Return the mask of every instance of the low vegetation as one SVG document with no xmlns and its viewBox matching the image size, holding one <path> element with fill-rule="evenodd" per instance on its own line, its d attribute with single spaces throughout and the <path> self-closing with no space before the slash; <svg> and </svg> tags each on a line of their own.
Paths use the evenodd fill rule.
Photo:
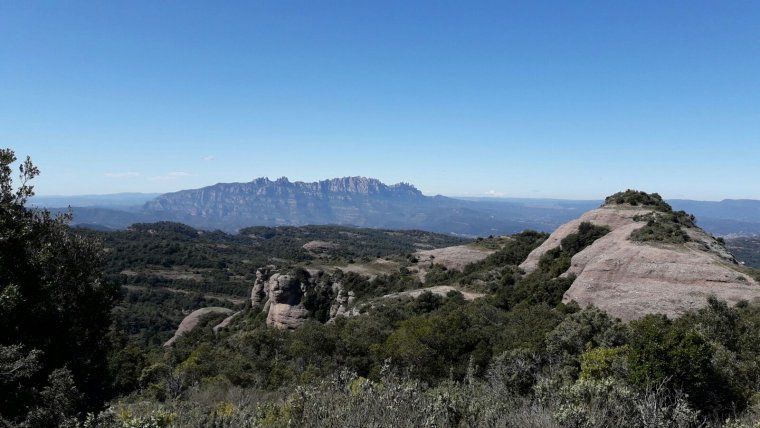
<svg viewBox="0 0 760 428">
<path fill-rule="evenodd" d="M 659 211 L 668 212 L 672 211 L 672 207 L 667 203 L 663 199 L 658 193 L 648 193 L 629 189 L 625 191 L 616 193 L 610 196 L 605 199 L 604 205 L 624 205 L 639 206 L 653 209 Z"/>
<path fill-rule="evenodd" d="M 181 340 L 167 362 L 154 363 L 143 369 L 141 388 L 99 415 L 99 422 L 126 427 L 132 420 L 171 420 L 179 426 L 220 425 L 246 426 L 273 425 L 342 426 L 364 424 L 385 426 L 390 420 L 401 426 L 480 426 L 492 424 L 511 426 L 688 426 L 754 417 L 752 404 L 758 381 L 760 348 L 755 330 L 760 327 L 760 307 L 743 305 L 733 309 L 718 301 L 674 321 L 652 315 L 626 325 L 593 308 L 580 311 L 572 306 L 550 306 L 544 302 L 523 304 L 506 311 L 486 301 L 468 303 L 453 295 L 444 299 L 428 296 L 375 309 L 364 315 L 330 324 L 311 323 L 292 334 L 256 326 L 256 314 L 248 314 L 241 328 L 218 338 L 200 331 Z"/>
<path fill-rule="evenodd" d="M 689 242 L 691 239 L 684 229 L 695 227 L 695 220 L 693 216 L 681 211 L 674 212 L 655 212 L 644 215 L 633 217 L 637 221 L 647 221 L 646 225 L 632 232 L 630 236 L 631 240 L 643 242 L 656 242 L 678 244 Z"/>
<path fill-rule="evenodd" d="M 450 426 L 554 426 L 587 427 L 628 426 L 756 426 L 760 409 L 760 306 L 743 302 L 734 307 L 712 298 L 706 307 L 674 319 L 651 315 L 627 324 L 597 309 L 562 303 L 562 295 L 574 279 L 565 275 L 572 257 L 609 231 L 585 222 L 540 261 L 538 270 L 526 275 L 517 265 L 548 237 L 543 233 L 525 232 L 511 236 L 492 255 L 459 271 L 440 271 L 435 281 L 489 291 L 487 297 L 468 301 L 456 290 L 443 297 L 427 292 L 416 298 L 377 298 L 384 293 L 421 286 L 403 263 L 395 273 L 370 279 L 351 272 L 309 274 L 295 238 L 287 234 L 267 250 L 294 257 L 281 262 L 295 278 L 315 279 L 325 293 L 333 291 L 328 282 L 338 280 L 363 303 L 359 315 L 328 320 L 326 298 L 321 292 L 304 296 L 313 314 L 303 327 L 291 332 L 267 327 L 265 311 L 247 304 L 236 307 L 242 311 L 226 329 L 212 331 L 222 315 L 208 316 L 168 349 L 158 345 L 166 320 L 216 297 L 195 291 L 145 290 L 118 278 L 122 271 L 157 265 L 173 270 L 178 264 L 203 276 L 226 274 L 230 285 L 236 276 L 252 275 L 256 251 L 234 242 L 259 242 L 276 237 L 205 234 L 176 224 L 138 225 L 132 231 L 107 234 L 67 229 L 65 219 L 26 209 L 24 200 L 33 193 L 26 182 L 38 173 L 30 162 L 23 163 L 21 187 L 14 191 L 10 177 L 11 150 L 0 155 L 0 417 L 3 426 L 67 427 Z M 153 303 L 167 309 L 164 314 L 150 310 Z M 93 238 L 100 238 L 107 251 L 101 251 Z M 408 260 L 407 249 L 397 256 Z"/>
<path fill-rule="evenodd" d="M 121 287 L 121 298 L 113 314 L 119 331 L 139 346 L 156 345 L 168 340 L 183 317 L 193 310 L 206 306 L 222 306 L 239 309 L 249 296 L 257 268 L 271 264 L 286 267 L 298 265 L 308 267 L 313 263 L 343 265 L 350 262 L 393 256 L 402 261 L 419 247 L 432 248 L 468 243 L 466 239 L 420 231 L 395 231 L 334 226 L 274 227 L 255 227 L 244 229 L 238 234 L 202 231 L 179 223 L 160 222 L 133 224 L 128 230 L 107 232 L 79 229 L 73 231 L 78 235 L 99 243 L 104 249 L 101 267 L 105 282 Z M 362 296 L 401 291 L 419 286 L 419 281 L 407 274 L 382 275 L 372 281 L 347 271 L 345 282 Z M 310 251 L 303 246 L 312 241 L 328 242 L 334 245 L 323 251 Z"/>
<path fill-rule="evenodd" d="M 682 211 L 673 211 L 672 207 L 664 201 L 660 195 L 656 193 L 649 194 L 645 192 L 630 189 L 623 192 L 619 192 L 606 198 L 604 205 L 628 205 L 652 209 L 653 212 L 633 217 L 635 221 L 645 221 L 646 225 L 631 233 L 630 239 L 634 241 L 679 244 L 691 241 L 684 228 L 691 228 L 696 226 L 694 216 Z"/>
</svg>

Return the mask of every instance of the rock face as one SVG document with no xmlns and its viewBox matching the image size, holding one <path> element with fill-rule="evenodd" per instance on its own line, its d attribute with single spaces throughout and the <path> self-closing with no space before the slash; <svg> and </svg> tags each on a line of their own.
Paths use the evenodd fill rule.
<svg viewBox="0 0 760 428">
<path fill-rule="evenodd" d="M 266 321 L 268 325 L 278 328 L 293 330 L 303 325 L 308 317 L 309 313 L 303 303 L 303 297 L 307 284 L 303 284 L 297 279 L 288 274 L 272 273 L 270 267 L 257 270 L 257 278 L 253 287 L 251 300 L 253 308 L 260 308 L 268 313 Z"/>
<path fill-rule="evenodd" d="M 519 266 L 528 273 L 536 269 L 540 258 L 545 252 L 558 246 L 563 238 L 577 231 L 580 223 L 587 222 L 608 227 L 611 231 L 574 256 L 569 270 L 564 275 L 575 275 L 576 279 L 564 296 L 563 302 L 575 301 L 582 306 L 594 305 L 623 320 L 635 319 L 651 313 L 661 313 L 672 317 L 705 305 L 707 297 L 713 295 L 732 304 L 739 301 L 760 299 L 760 284 L 743 272 L 731 254 L 711 236 L 697 227 L 685 229 L 692 241 L 682 244 L 670 244 L 650 242 L 636 242 L 629 239 L 631 232 L 646 225 L 646 221 L 635 221 L 634 216 L 652 213 L 653 209 L 623 205 L 609 205 L 586 213 L 580 218 L 560 227 Z"/>
<path fill-rule="evenodd" d="M 173 216 L 179 221 L 199 227 L 218 225 L 242 227 L 258 225 L 349 224 L 359 226 L 374 225 L 381 215 L 392 216 L 399 214 L 394 211 L 407 204 L 427 203 L 431 198 L 426 197 L 412 185 L 401 183 L 387 186 L 378 180 L 361 177 L 345 177 L 309 183 L 291 182 L 285 177 L 274 181 L 265 178 L 259 178 L 247 183 L 222 183 L 199 189 L 188 190 L 162 195 L 144 205 L 144 212 Z"/>
<path fill-rule="evenodd" d="M 308 242 L 301 247 L 306 250 L 318 252 L 334 250 L 339 248 L 339 245 L 331 242 L 321 241 L 316 240 Z"/>
<path fill-rule="evenodd" d="M 227 317 L 220 322 L 220 323 L 213 327 L 213 331 L 215 335 L 218 335 L 219 331 L 228 327 L 233 320 L 242 313 L 242 311 L 238 311 Z"/>
<path fill-rule="evenodd" d="M 194 311 L 185 317 L 180 324 L 173 337 L 163 344 L 167 347 L 170 346 L 181 336 L 191 331 L 196 327 L 203 316 L 210 314 L 221 314 L 230 315 L 234 313 L 231 309 L 220 307 L 206 307 Z"/>
<path fill-rule="evenodd" d="M 275 272 L 273 265 L 257 269 L 256 278 L 251 296 L 252 308 L 256 310 L 261 310 L 267 313 L 266 321 L 268 325 L 282 329 L 294 330 L 303 325 L 311 314 L 309 310 L 304 303 L 304 298 L 308 292 L 317 292 L 323 297 L 329 298 L 322 303 L 330 306 L 323 306 L 325 319 L 320 320 L 330 322 L 340 316 L 352 316 L 358 313 L 356 309 L 352 307 L 355 301 L 354 292 L 345 290 L 339 282 L 330 282 L 330 277 L 324 277 L 320 271 L 311 271 L 306 275 L 299 275 L 300 279 L 293 275 Z"/>
<path fill-rule="evenodd" d="M 435 264 L 442 265 L 448 269 L 461 270 L 467 265 L 484 259 L 496 251 L 479 248 L 469 245 L 461 245 L 428 250 L 421 250 L 413 253 L 418 260 L 417 267 L 418 278 L 424 283 L 428 270 Z"/>
<path fill-rule="evenodd" d="M 437 196 L 426 196 L 409 183 L 387 185 L 376 179 L 361 177 L 344 177 L 314 182 L 291 182 L 285 177 L 274 181 L 261 177 L 246 183 L 220 183 L 212 186 L 164 194 L 145 203 L 139 212 L 140 218 L 179 222 L 203 229 L 219 229 L 230 232 L 251 226 L 294 226 L 323 224 L 395 229 L 417 229 L 461 235 L 485 235 L 517 232 L 526 228 L 543 229 L 554 227 L 557 221 L 533 221 L 534 209 L 522 209 L 516 204 L 496 205 Z M 80 222 L 94 222 L 98 217 L 83 212 Z"/>
<path fill-rule="evenodd" d="M 330 309 L 330 321 L 334 320 L 337 316 L 350 316 L 354 314 L 349 308 L 355 301 L 355 295 L 353 291 L 345 291 L 341 284 L 337 282 L 333 284 L 333 293 L 336 297 Z"/>
<path fill-rule="evenodd" d="M 453 291 L 461 293 L 464 300 L 470 301 L 487 296 L 486 294 L 473 292 L 464 291 L 452 286 L 443 285 L 439 286 L 428 287 L 383 295 L 382 298 L 389 298 L 410 297 L 415 299 L 421 296 L 423 293 L 428 292 L 441 297 L 446 297 L 449 292 Z"/>
</svg>

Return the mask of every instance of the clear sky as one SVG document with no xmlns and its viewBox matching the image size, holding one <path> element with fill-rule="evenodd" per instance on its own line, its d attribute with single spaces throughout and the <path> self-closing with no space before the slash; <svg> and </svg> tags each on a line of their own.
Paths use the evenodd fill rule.
<svg viewBox="0 0 760 428">
<path fill-rule="evenodd" d="M 427 194 L 583 198 L 597 198 L 628 187 L 659 192 L 668 198 L 760 198 L 760 1 L 507 2 L 389 1 L 158 1 L 48 2 L 0 0 L 0 144 L 32 156 L 43 172 L 36 189 L 40 195 L 125 192 L 161 192 L 266 176 L 308 181 L 347 175 L 373 176 L 386 182 L 411 181 Z"/>
</svg>

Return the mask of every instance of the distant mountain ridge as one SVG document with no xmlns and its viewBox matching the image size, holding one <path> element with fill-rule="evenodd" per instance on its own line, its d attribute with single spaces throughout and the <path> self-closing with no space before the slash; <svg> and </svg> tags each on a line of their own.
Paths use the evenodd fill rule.
<svg viewBox="0 0 760 428">
<path fill-rule="evenodd" d="M 420 191 L 410 184 L 402 183 L 387 185 L 376 179 L 361 177 L 351 177 L 337 178 L 310 183 L 302 182 L 290 182 L 285 176 L 274 181 L 264 178 L 259 178 L 247 183 L 220 183 L 199 189 L 185 190 L 165 194 L 145 203 L 144 208 L 150 211 L 168 211 L 185 210 L 201 215 L 210 215 L 214 211 L 220 214 L 226 209 L 220 204 L 258 204 L 265 200 L 277 199 L 298 202 L 306 199 L 317 200 L 325 200 L 368 197 L 380 198 L 414 199 L 418 200 L 426 198 Z"/>
<path fill-rule="evenodd" d="M 410 183 L 386 184 L 374 178 L 358 177 L 335 178 L 313 182 L 291 181 L 284 177 L 276 180 L 261 178 L 242 183 L 220 183 L 206 187 L 157 195 L 145 194 L 128 194 L 57 197 L 35 197 L 31 204 L 62 210 L 69 205 L 73 207 L 74 223 L 96 228 L 123 229 L 133 223 L 165 220 L 182 222 L 200 229 L 219 229 L 230 232 L 251 226 L 326 224 L 395 229 L 413 229 L 472 236 L 507 234 L 527 229 L 550 231 L 590 210 L 600 206 L 602 200 L 579 200 L 508 198 L 454 198 L 442 196 L 427 196 Z M 697 201 L 689 200 L 669 200 L 674 208 L 695 214 L 699 225 L 710 233 L 727 237 L 760 235 L 760 200 Z"/>
<path fill-rule="evenodd" d="M 254 225 L 288 225 L 329 224 L 402 229 L 418 229 L 467 235 L 503 233 L 520 229 L 526 226 L 512 220 L 501 220 L 487 213 L 472 209 L 468 202 L 441 196 L 426 196 L 411 184 L 405 183 L 387 185 L 376 179 L 363 177 L 344 177 L 309 183 L 303 182 L 291 182 L 286 177 L 272 181 L 266 178 L 259 178 L 247 183 L 221 183 L 203 188 L 164 194 L 144 204 L 143 210 L 160 217 L 189 224 L 196 227 L 232 230 Z"/>
</svg>

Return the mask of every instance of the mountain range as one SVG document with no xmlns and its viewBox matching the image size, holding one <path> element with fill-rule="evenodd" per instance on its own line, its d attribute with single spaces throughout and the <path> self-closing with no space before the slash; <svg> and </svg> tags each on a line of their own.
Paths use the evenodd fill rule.
<svg viewBox="0 0 760 428">
<path fill-rule="evenodd" d="M 206 187 L 163 194 L 135 194 L 35 197 L 31 204 L 61 212 L 70 206 L 74 216 L 73 224 L 100 229 L 123 229 L 134 223 L 166 220 L 180 222 L 202 229 L 218 229 L 231 232 L 250 226 L 330 224 L 393 229 L 414 229 L 468 236 L 481 236 L 507 234 L 529 229 L 552 231 L 560 225 L 601 204 L 602 200 L 575 200 L 508 198 L 457 198 L 425 195 L 410 183 L 387 185 L 376 179 L 361 177 L 344 177 L 312 182 L 291 182 L 285 177 L 274 180 L 259 178 L 247 183 L 221 183 Z M 693 201 L 676 199 L 667 201 L 675 208 L 695 214 L 704 230 L 723 236 L 751 236 L 760 234 L 760 200 Z"/>
</svg>

